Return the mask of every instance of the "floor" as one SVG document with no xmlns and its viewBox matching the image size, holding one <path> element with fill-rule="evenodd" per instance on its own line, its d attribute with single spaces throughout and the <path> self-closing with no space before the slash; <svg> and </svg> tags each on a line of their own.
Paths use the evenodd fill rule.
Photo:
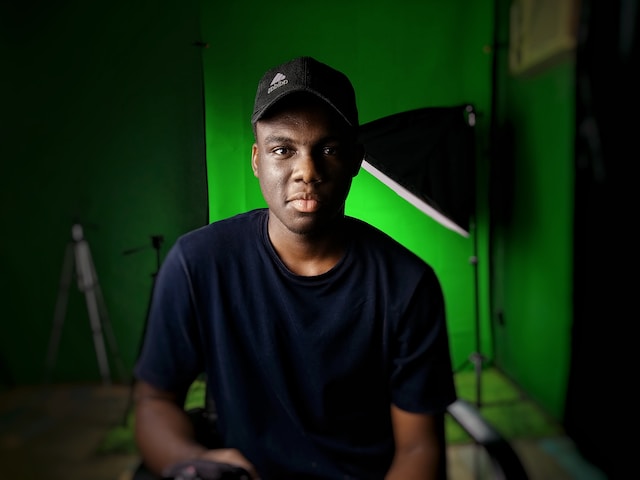
<svg viewBox="0 0 640 480">
<path fill-rule="evenodd" d="M 130 390 L 126 385 L 57 385 L 52 387 L 21 387 L 0 393 L 0 478 L 16 480 L 129 480 L 138 459 L 135 453 L 100 453 L 99 448 L 107 432 L 126 422 Z M 543 438 L 521 438 L 513 441 L 512 446 L 519 456 L 531 480 L 604 480 L 604 476 L 580 457 L 570 440 L 561 434 Z M 475 480 L 492 477 L 486 473 L 487 459 L 477 447 L 470 443 L 463 443 L 448 446 L 450 480 Z"/>
</svg>

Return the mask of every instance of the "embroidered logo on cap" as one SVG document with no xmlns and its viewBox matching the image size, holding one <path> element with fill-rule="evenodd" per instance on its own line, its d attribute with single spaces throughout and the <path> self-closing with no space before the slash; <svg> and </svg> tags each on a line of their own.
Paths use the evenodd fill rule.
<svg viewBox="0 0 640 480">
<path fill-rule="evenodd" d="M 270 86 L 267 93 L 269 94 L 276 89 L 282 86 L 287 84 L 288 82 L 285 75 L 281 73 L 277 73 L 271 82 Z"/>
</svg>

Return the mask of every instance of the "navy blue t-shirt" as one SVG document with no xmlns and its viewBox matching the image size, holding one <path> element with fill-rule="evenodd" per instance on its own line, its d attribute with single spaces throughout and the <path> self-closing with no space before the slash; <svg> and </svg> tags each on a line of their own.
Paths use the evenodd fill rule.
<svg viewBox="0 0 640 480">
<path fill-rule="evenodd" d="M 208 225 L 180 237 L 165 258 L 156 280 L 146 336 L 135 371 L 136 377 L 164 390 L 185 392 L 196 378 L 204 372 L 217 412 L 220 431 L 226 446 L 238 449 L 254 464 L 262 479 L 382 479 L 390 465 L 394 450 L 390 411 L 390 404 L 411 412 L 440 413 L 455 399 L 442 289 L 433 270 L 421 259 L 381 231 L 355 218 L 345 218 L 350 240 L 344 256 L 329 272 L 308 278 L 291 273 L 280 260 L 267 236 L 268 210 L 259 209 Z"/>
</svg>

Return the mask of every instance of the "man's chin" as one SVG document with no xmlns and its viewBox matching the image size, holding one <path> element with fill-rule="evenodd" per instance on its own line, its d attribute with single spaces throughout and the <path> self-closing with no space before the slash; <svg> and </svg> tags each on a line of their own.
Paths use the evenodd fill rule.
<svg viewBox="0 0 640 480">
<path fill-rule="evenodd" d="M 317 218 L 310 218 L 311 216 L 307 214 L 306 218 L 302 218 L 298 217 L 295 221 L 290 222 L 288 225 L 288 229 L 293 233 L 300 235 L 307 236 L 311 236 L 315 234 L 319 233 L 323 230 L 323 226 L 322 222 L 319 222 Z"/>
<path fill-rule="evenodd" d="M 290 231 L 297 234 L 311 237 L 318 236 L 329 232 L 335 228 L 339 217 L 335 216 L 328 217 L 317 213 L 311 213 L 309 214 L 299 214 L 287 225 Z"/>
</svg>

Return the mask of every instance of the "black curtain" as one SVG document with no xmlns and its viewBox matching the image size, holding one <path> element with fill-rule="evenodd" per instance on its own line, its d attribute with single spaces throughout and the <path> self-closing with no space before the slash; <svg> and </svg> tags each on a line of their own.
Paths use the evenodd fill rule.
<svg viewBox="0 0 640 480">
<path fill-rule="evenodd" d="M 630 447 L 636 441 L 637 407 L 633 400 L 638 369 L 631 354 L 637 347 L 635 331 L 638 318 L 637 297 L 636 220 L 638 216 L 635 196 L 637 163 L 640 158 L 638 136 L 638 90 L 640 86 L 638 40 L 638 1 L 582 0 L 576 62 L 576 146 L 573 319 L 571 364 L 564 422 L 566 430 L 586 458 L 605 472 L 609 478 L 629 478 L 637 476 L 637 467 L 631 465 L 634 453 Z"/>
<path fill-rule="evenodd" d="M 474 125 L 475 113 L 471 105 L 428 107 L 398 113 L 361 125 L 360 138 L 366 150 L 365 160 L 374 167 L 446 217 L 468 233 L 475 206 L 475 140 Z"/>
</svg>

